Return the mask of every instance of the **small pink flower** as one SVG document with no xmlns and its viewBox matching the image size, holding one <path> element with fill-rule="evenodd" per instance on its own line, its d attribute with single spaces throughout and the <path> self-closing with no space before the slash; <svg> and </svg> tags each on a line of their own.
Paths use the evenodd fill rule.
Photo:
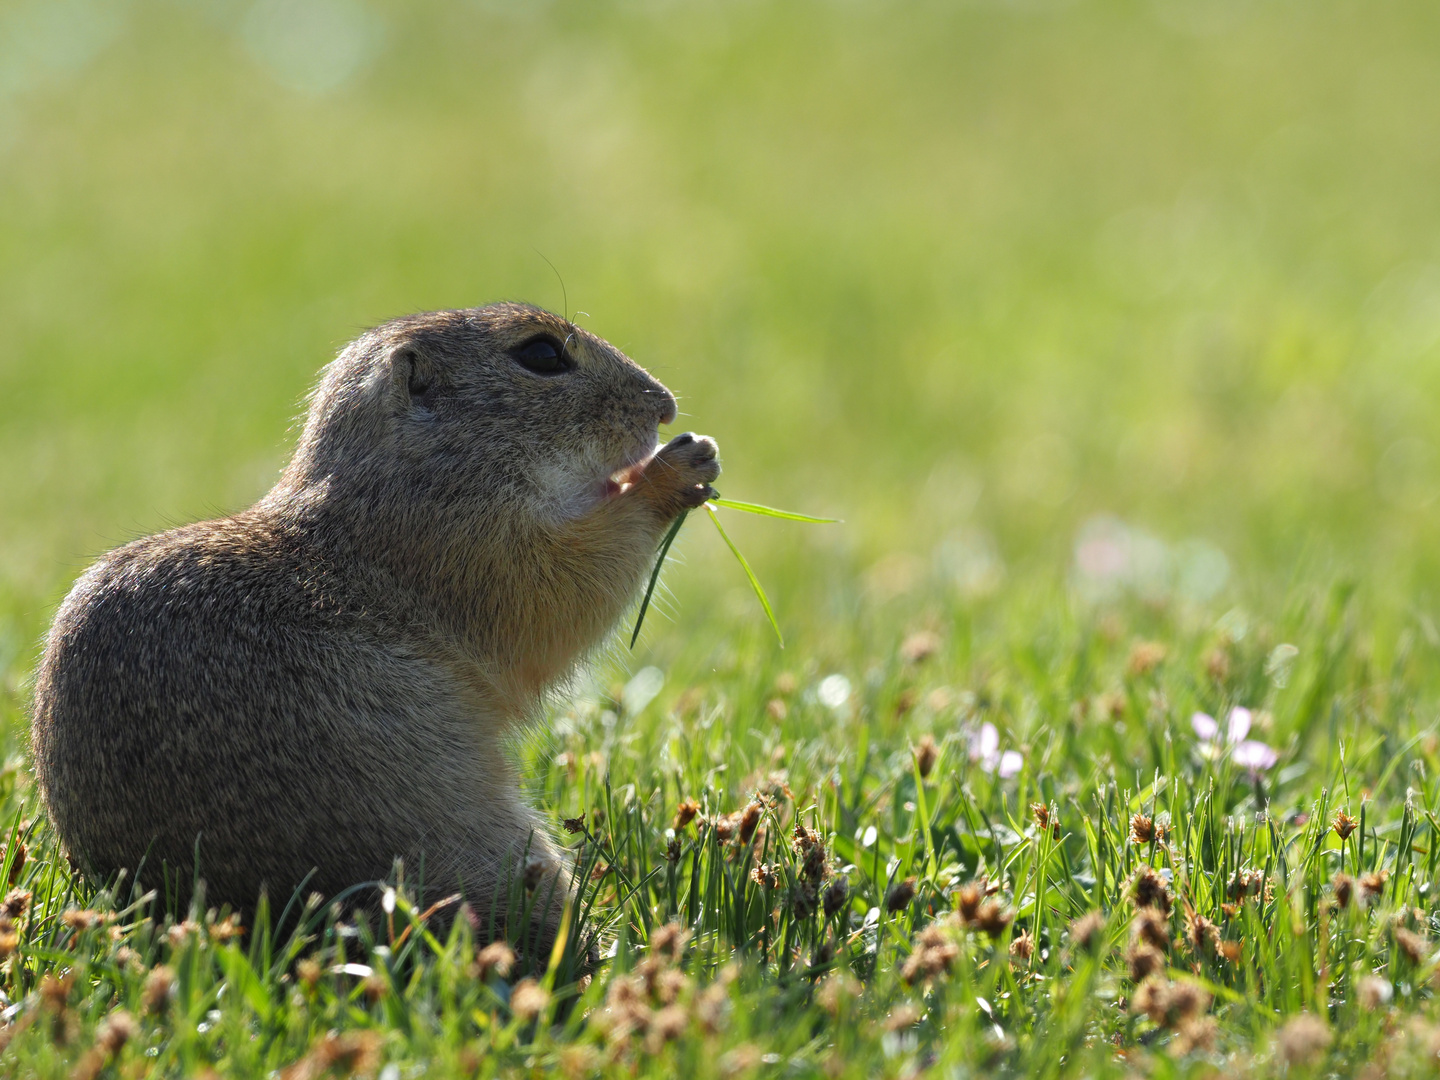
<svg viewBox="0 0 1440 1080">
<path fill-rule="evenodd" d="M 1259 773 L 1275 765 L 1278 759 L 1278 753 L 1267 744 L 1253 740 L 1246 740 L 1239 743 L 1232 751 L 1231 757 L 1235 764 L 1253 773 Z"/>
<path fill-rule="evenodd" d="M 1192 729 L 1200 740 L 1199 748 L 1202 754 L 1212 760 L 1222 758 L 1228 753 L 1235 764 L 1257 774 L 1273 766 L 1278 759 L 1278 753 L 1265 743 L 1246 738 L 1252 726 L 1253 715 L 1250 709 L 1237 706 L 1232 709 L 1227 717 L 1225 741 L 1223 745 L 1218 743 L 1219 725 L 1215 718 L 1203 712 L 1193 713 L 1191 720 Z"/>
<path fill-rule="evenodd" d="M 972 762 L 977 762 L 986 773 L 996 773 L 1005 780 L 1016 775 L 1023 766 L 1024 758 L 1018 751 L 1010 750 L 1001 753 L 999 747 L 1000 743 L 998 731 L 992 723 L 987 722 L 969 736 L 969 756 Z"/>
</svg>

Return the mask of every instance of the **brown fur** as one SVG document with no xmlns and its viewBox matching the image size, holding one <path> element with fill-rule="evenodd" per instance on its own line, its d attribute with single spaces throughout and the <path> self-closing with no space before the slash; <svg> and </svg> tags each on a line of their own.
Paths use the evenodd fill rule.
<svg viewBox="0 0 1440 1080">
<path fill-rule="evenodd" d="M 250 910 L 262 888 L 282 901 L 314 870 L 307 887 L 330 896 L 355 883 L 386 878 L 396 857 L 424 870 L 436 896 L 461 888 L 482 911 L 527 844 L 560 865 L 535 812 L 524 804 L 500 743 L 610 630 L 635 597 L 666 528 L 683 509 L 701 504 L 720 468 L 712 440 L 679 435 L 653 458 L 657 425 L 675 419 L 675 401 L 666 389 L 611 345 L 555 316 L 524 305 L 502 304 L 398 319 L 360 337 L 323 371 L 294 458 L 275 487 L 247 511 L 137 540 L 104 556 L 80 578 L 54 619 L 36 683 L 33 750 L 38 782 L 52 823 L 77 864 L 97 877 L 162 863 L 188 883 L 197 846 L 208 902 Z M 563 343 L 574 370 L 543 376 L 520 366 L 512 351 L 540 333 Z M 606 475 L 638 463 L 628 489 L 606 493 Z"/>
</svg>

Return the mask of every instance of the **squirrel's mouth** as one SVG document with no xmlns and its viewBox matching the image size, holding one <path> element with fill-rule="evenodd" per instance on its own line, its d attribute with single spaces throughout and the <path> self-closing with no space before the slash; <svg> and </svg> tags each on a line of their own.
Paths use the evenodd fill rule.
<svg viewBox="0 0 1440 1080">
<path fill-rule="evenodd" d="M 644 451 L 638 456 L 632 455 L 624 465 L 610 473 L 605 479 L 603 486 L 603 498 L 608 499 L 617 497 L 629 490 L 639 479 L 655 456 L 660 446 L 656 445 Z"/>
</svg>

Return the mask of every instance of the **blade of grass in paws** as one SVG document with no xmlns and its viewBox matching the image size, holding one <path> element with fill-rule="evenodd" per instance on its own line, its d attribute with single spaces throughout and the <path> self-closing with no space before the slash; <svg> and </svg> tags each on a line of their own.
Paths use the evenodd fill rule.
<svg viewBox="0 0 1440 1080">
<path fill-rule="evenodd" d="M 712 501 L 705 504 L 712 521 L 726 544 L 737 559 L 746 575 L 776 635 L 783 650 L 784 639 L 767 597 L 758 579 L 737 547 L 729 537 L 720 522 Z"/>
<path fill-rule="evenodd" d="M 637 640 L 664 562 L 669 549 L 688 515 L 688 511 L 683 511 L 673 524 L 661 543 L 656 562 L 640 607 L 630 645 L 632 650 Z"/>
<path fill-rule="evenodd" d="M 795 521 L 813 523 L 839 523 L 841 519 L 830 519 L 810 516 L 769 507 L 758 504 L 715 497 L 709 500 L 711 504 L 740 511 Z"/>
</svg>

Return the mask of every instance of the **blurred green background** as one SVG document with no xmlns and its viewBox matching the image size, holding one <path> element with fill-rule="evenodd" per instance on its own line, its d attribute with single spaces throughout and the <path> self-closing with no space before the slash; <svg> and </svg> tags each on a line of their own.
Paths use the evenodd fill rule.
<svg viewBox="0 0 1440 1080">
<path fill-rule="evenodd" d="M 725 458 L 724 494 L 846 518 L 827 530 L 743 519 L 733 527 L 790 626 L 835 616 L 838 593 L 894 601 L 901 622 L 939 593 L 975 599 L 1036 580 L 1178 600 L 1215 612 L 1336 576 L 1355 576 L 1382 607 L 1428 627 L 1440 573 L 1437 391 L 1440 367 L 1440 6 L 1351 0 L 1012 0 L 1008 2 L 678 0 L 406 3 L 363 0 L 2 0 L 0 17 L 0 659 L 15 703 L 52 607 L 87 560 L 134 535 L 245 506 L 268 486 L 288 453 L 302 397 L 321 365 L 362 328 L 404 312 L 518 297 L 571 313 L 661 377 L 682 399 L 682 425 L 717 436 Z M 718 589 L 758 620 L 717 538 L 690 529 L 667 610 L 682 621 Z"/>
</svg>

